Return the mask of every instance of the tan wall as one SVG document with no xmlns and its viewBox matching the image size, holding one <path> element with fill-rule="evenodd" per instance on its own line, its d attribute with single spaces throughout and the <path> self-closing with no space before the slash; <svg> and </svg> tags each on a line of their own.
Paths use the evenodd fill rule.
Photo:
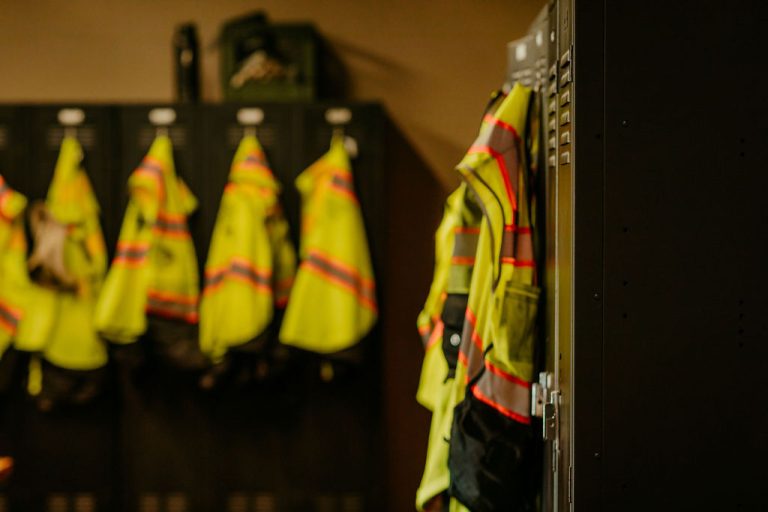
<svg viewBox="0 0 768 512">
<path fill-rule="evenodd" d="M 221 21 L 263 7 L 274 21 L 312 21 L 335 47 L 349 71 L 354 99 L 382 99 L 398 124 L 445 186 L 457 182 L 451 170 L 473 137 L 488 93 L 504 79 L 504 43 L 523 34 L 544 0 L 274 0 L 257 2 L 241 0 L 132 0 L 3 0 L 0 4 L 0 102 L 39 101 L 168 101 L 173 99 L 171 36 L 175 24 L 189 20 L 198 24 L 203 47 L 211 48 Z M 220 100 L 217 51 L 209 49 L 203 55 L 203 93 L 206 100 Z"/>
</svg>

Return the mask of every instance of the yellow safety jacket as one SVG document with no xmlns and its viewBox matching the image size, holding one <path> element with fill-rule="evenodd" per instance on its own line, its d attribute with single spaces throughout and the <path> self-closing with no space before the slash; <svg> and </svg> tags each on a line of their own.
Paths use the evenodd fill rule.
<svg viewBox="0 0 768 512">
<path fill-rule="evenodd" d="M 187 224 L 187 216 L 197 208 L 196 199 L 175 172 L 171 142 L 168 136 L 161 135 L 156 138 L 147 154 L 129 179 L 129 200 L 118 240 L 116 253 L 96 309 L 95 323 L 102 336 L 110 341 L 123 344 L 135 342 L 147 329 L 147 314 L 195 325 L 198 320 L 198 297 L 199 289 L 197 260 Z"/>
<path fill-rule="evenodd" d="M 230 347 L 241 345 L 253 340 L 263 333 L 272 322 L 275 308 L 283 308 L 286 304 L 295 273 L 296 257 L 288 231 L 288 225 L 280 207 L 279 198 L 280 187 L 268 165 L 263 151 L 255 136 L 247 136 L 242 139 L 235 155 L 230 172 L 229 182 L 225 188 L 214 229 L 205 270 L 205 287 L 200 306 L 200 348 L 213 361 L 219 361 Z"/>
<path fill-rule="evenodd" d="M 430 341 L 433 345 L 425 355 L 420 384 L 422 399 L 427 398 L 433 410 L 425 467 L 416 498 L 417 510 L 432 510 L 434 500 L 448 490 L 450 482 L 448 467 L 449 446 L 444 433 L 445 425 L 450 423 L 453 413 L 452 391 L 457 360 L 456 339 L 460 337 L 466 303 L 464 299 L 469 291 L 482 215 L 475 205 L 474 199 L 466 184 L 462 184 L 448 199 L 444 216 L 436 236 L 437 250 L 439 254 L 433 283 L 426 306 L 431 306 L 433 297 L 440 290 L 440 310 L 437 317 L 433 316 L 436 326 Z M 423 323 L 426 308 L 419 317 Z M 461 306 L 462 310 L 456 311 L 457 306 Z"/>
<path fill-rule="evenodd" d="M 352 347 L 368 333 L 376 321 L 378 312 L 375 286 L 372 268 L 360 206 L 355 192 L 348 154 L 344 146 L 343 136 L 333 136 L 329 151 L 297 178 L 296 185 L 302 195 L 302 225 L 300 251 L 302 259 L 281 327 L 280 340 L 285 344 L 324 354 L 337 352 Z"/>
<path fill-rule="evenodd" d="M 534 332 L 539 290 L 535 285 L 535 273 L 526 146 L 521 137 L 525 135 L 531 91 L 518 83 L 493 112 L 485 116 L 479 136 L 458 167 L 467 185 L 477 197 L 485 216 L 481 226 L 460 351 L 460 357 L 452 392 L 453 405 L 461 405 L 466 393 L 471 393 L 473 400 L 486 405 L 488 410 L 520 425 L 530 425 L 530 383 L 532 379 Z M 466 423 L 477 410 L 467 410 L 464 405 L 456 409 L 452 427 L 447 421 L 442 433 L 451 439 L 450 463 L 453 495 L 475 492 L 488 477 L 476 477 L 481 468 L 467 467 L 466 460 L 477 454 L 467 452 L 475 448 L 457 437 L 478 435 Z M 492 491 L 489 487 L 472 496 L 457 496 L 473 509 L 469 501 L 489 499 Z M 508 496 L 516 491 L 509 489 L 500 495 Z M 454 502 L 452 510 L 461 510 L 462 506 Z"/>
<path fill-rule="evenodd" d="M 30 317 L 36 315 L 42 324 L 51 323 L 51 329 L 42 352 L 43 357 L 55 366 L 70 370 L 91 370 L 104 366 L 107 361 L 106 348 L 96 333 L 93 323 L 93 315 L 96 299 L 101 288 L 107 261 L 105 246 L 99 220 L 99 207 L 87 176 L 81 165 L 83 154 L 80 144 L 74 137 L 65 137 L 62 143 L 53 178 L 47 194 L 46 207 L 56 221 L 68 227 L 67 236 L 64 243 L 64 263 L 68 271 L 76 280 L 76 292 L 55 292 L 55 300 L 30 303 Z M 39 295 L 51 297 L 51 291 L 39 291 Z M 55 311 L 42 311 L 54 304 Z"/>
<path fill-rule="evenodd" d="M 0 175 L 0 357 L 4 353 L 19 330 L 19 326 L 24 316 L 24 296 L 29 286 L 25 260 L 26 256 L 26 242 L 23 223 L 23 213 L 28 200 L 22 195 L 10 188 L 4 178 Z"/>
</svg>

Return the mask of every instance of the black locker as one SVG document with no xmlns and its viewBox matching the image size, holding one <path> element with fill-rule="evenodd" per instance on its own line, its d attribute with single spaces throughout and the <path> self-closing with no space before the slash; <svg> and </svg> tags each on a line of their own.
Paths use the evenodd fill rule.
<svg viewBox="0 0 768 512">
<path fill-rule="evenodd" d="M 589 2 L 562 0 L 550 3 L 550 20 L 558 51 L 550 59 L 555 87 L 558 150 L 549 172 L 548 216 L 555 250 L 547 264 L 550 316 L 555 321 L 546 347 L 551 353 L 547 370 L 554 374 L 544 421 L 554 427 L 548 444 L 557 455 L 547 461 L 557 480 L 543 492 L 553 501 L 546 510 L 606 511 L 663 510 L 764 510 L 768 501 L 763 467 L 768 451 L 764 433 L 768 412 L 759 395 L 768 382 L 763 366 L 767 354 L 764 287 L 768 281 L 765 259 L 767 215 L 762 207 L 768 177 L 761 167 L 761 152 L 768 139 L 764 121 L 768 108 L 763 96 L 760 35 L 768 16 L 764 2 Z"/>
<path fill-rule="evenodd" d="M 289 371 L 275 380 L 243 386 L 227 384 L 208 392 L 199 388 L 200 373 L 169 369 L 155 360 L 144 344 L 111 350 L 111 381 L 100 398 L 90 405 L 49 414 L 39 413 L 26 395 L 23 382 L 27 361 L 23 354 L 15 359 L 15 373 L 9 378 L 13 388 L 3 395 L 2 433 L 18 466 L 8 489 L 0 489 L 0 508 L 8 497 L 9 510 L 62 512 L 81 511 L 205 512 L 215 510 L 238 512 L 265 511 L 351 511 L 382 510 L 384 458 L 381 427 L 381 331 L 377 326 L 365 342 L 366 357 L 362 366 L 330 383 L 319 382 L 316 358 L 297 354 Z M 126 181 L 146 153 L 158 129 L 149 122 L 149 112 L 156 108 L 173 108 L 177 118 L 167 129 L 173 143 L 176 170 L 199 200 L 199 209 L 189 219 L 202 272 L 219 202 L 243 128 L 236 121 L 237 110 L 247 105 L 103 105 L 82 106 L 86 120 L 76 131 L 85 151 L 85 166 L 102 207 L 103 228 L 112 254 L 127 200 Z M 293 185 L 295 177 L 328 149 L 333 128 L 325 121 L 326 105 L 260 104 L 265 120 L 255 129 L 277 178 L 284 186 L 283 204 L 296 242 L 299 234 L 299 199 Z M 64 130 L 57 122 L 58 105 L 7 107 L 0 108 L 0 165 L 9 182 L 32 199 L 44 197 Z M 384 114 L 377 104 L 362 103 L 331 105 L 350 109 L 353 118 L 343 130 L 357 141 L 361 154 L 352 162 L 379 284 L 384 284 Z"/>
<path fill-rule="evenodd" d="M 16 365 L 11 373 L 14 382 L 6 401 L 4 428 L 8 430 L 12 453 L 17 459 L 13 479 L 21 484 L 8 487 L 10 510 L 22 510 L 26 508 L 70 510 L 79 507 L 95 506 L 109 508 L 115 503 L 115 469 L 119 455 L 115 447 L 117 418 L 114 387 L 108 380 L 100 398 L 76 410 L 41 413 L 26 395 L 23 382 L 29 357 L 11 351 L 7 359 Z M 14 155 L 6 175 L 11 184 L 33 201 L 44 199 L 53 173 L 64 129 L 57 121 L 58 110 L 71 105 L 51 106 L 24 106 L 16 108 L 8 142 Z M 87 106 L 82 108 L 86 114 L 86 120 L 78 129 L 77 135 L 83 147 L 84 156 L 83 165 L 88 175 L 102 210 L 101 221 L 105 234 L 114 228 L 108 211 L 112 201 L 112 161 L 111 150 L 114 133 L 110 108 Z M 47 482 L 43 488 L 37 488 L 35 482 Z"/>
</svg>

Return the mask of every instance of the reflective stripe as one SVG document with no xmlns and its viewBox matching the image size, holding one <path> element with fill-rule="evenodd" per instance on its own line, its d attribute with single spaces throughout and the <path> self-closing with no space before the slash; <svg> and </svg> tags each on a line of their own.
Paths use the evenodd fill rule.
<svg viewBox="0 0 768 512">
<path fill-rule="evenodd" d="M 306 260 L 302 263 L 302 267 L 314 272 L 322 277 L 339 285 L 354 293 L 359 302 L 377 312 L 377 306 L 375 292 L 375 286 L 372 280 L 362 278 L 357 272 L 349 267 L 331 259 L 316 251 L 310 251 Z"/>
<path fill-rule="evenodd" d="M 515 189 L 512 186 L 509 171 L 510 168 L 515 169 L 516 163 L 510 160 L 509 159 L 506 153 L 499 153 L 489 146 L 472 146 L 468 152 L 469 154 L 482 153 L 488 154 L 496 160 L 498 166 L 503 179 L 509 201 L 514 211 L 517 211 L 517 202 Z"/>
<path fill-rule="evenodd" d="M 465 320 L 462 331 L 461 342 L 459 350 L 459 361 L 466 366 L 467 370 L 466 378 L 467 382 L 476 376 L 481 370 L 483 366 L 483 359 L 484 344 L 479 333 L 477 331 L 477 318 L 468 306 L 465 315 Z"/>
<path fill-rule="evenodd" d="M 479 234 L 461 233 L 456 233 L 454 239 L 453 258 L 474 258 L 477 251 L 477 246 L 479 238 Z"/>
<path fill-rule="evenodd" d="M 186 239 L 191 237 L 190 233 L 189 233 L 185 215 L 181 214 L 171 214 L 164 212 L 160 212 L 153 227 L 153 231 L 158 234 L 170 237 Z"/>
<path fill-rule="evenodd" d="M 186 296 L 151 290 L 148 293 L 148 300 L 146 309 L 147 313 L 153 314 L 169 318 L 182 319 L 191 323 L 196 322 L 198 318 L 197 309 L 197 296 Z"/>
<path fill-rule="evenodd" d="M 8 305 L 0 302 L 0 324 L 8 331 L 12 334 L 15 334 L 22 315 L 21 311 L 11 307 Z"/>
<path fill-rule="evenodd" d="M 443 336 L 444 330 L 444 323 L 440 320 L 435 326 L 431 334 L 425 341 L 425 351 L 430 349 L 436 344 L 440 342 Z"/>
<path fill-rule="evenodd" d="M 216 290 L 227 278 L 237 279 L 253 286 L 260 291 L 264 291 L 270 294 L 272 293 L 271 280 L 271 272 L 258 269 L 245 260 L 233 259 L 228 266 L 223 267 L 216 269 L 206 269 L 205 289 L 203 293 L 208 294 Z"/>
<path fill-rule="evenodd" d="M 357 203 L 358 200 L 354 190 L 354 187 L 351 176 L 345 176 L 335 173 L 330 180 L 330 188 L 336 192 L 347 197 Z"/>
<path fill-rule="evenodd" d="M 509 132 L 513 135 L 516 140 L 520 140 L 520 137 L 516 129 L 511 125 L 497 118 L 490 114 L 486 114 L 482 120 L 488 123 L 500 127 L 500 128 Z"/>
<path fill-rule="evenodd" d="M 501 402 L 493 398 L 499 398 L 496 396 L 488 396 L 483 388 L 481 388 L 479 384 L 472 387 L 472 393 L 477 399 L 496 410 L 502 414 L 520 423 L 528 425 L 532 422 L 527 409 L 524 413 L 521 407 L 521 403 L 517 403 L 510 404 L 514 407 L 508 407 L 503 404 L 508 402 L 507 401 Z M 529 393 L 525 395 L 529 398 Z"/>
<path fill-rule="evenodd" d="M 493 407 L 504 415 L 522 423 L 530 424 L 530 387 L 529 383 L 492 365 L 486 361 L 485 366 L 486 370 L 473 388 L 474 395 L 480 400 Z"/>
<path fill-rule="evenodd" d="M 141 243 L 142 244 L 118 243 L 117 250 L 114 262 L 125 260 L 131 262 L 139 262 L 145 260 L 149 252 L 149 244 Z"/>
</svg>

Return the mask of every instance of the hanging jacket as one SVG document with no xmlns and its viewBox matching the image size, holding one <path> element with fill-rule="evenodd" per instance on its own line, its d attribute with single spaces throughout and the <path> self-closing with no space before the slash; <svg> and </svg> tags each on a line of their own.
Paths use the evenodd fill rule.
<svg viewBox="0 0 768 512">
<path fill-rule="evenodd" d="M 296 257 L 279 201 L 280 186 L 268 166 L 262 149 L 255 136 L 245 136 L 239 145 L 232 164 L 228 183 L 225 188 L 213 233 L 205 271 L 205 286 L 200 307 L 200 345 L 203 352 L 214 361 L 220 361 L 229 348 L 246 344 L 261 336 L 272 322 L 276 309 L 285 308 L 295 272 Z"/>
<path fill-rule="evenodd" d="M 197 208 L 197 201 L 181 179 L 176 176 L 171 142 L 168 136 L 160 135 L 155 140 L 143 160 L 129 178 L 129 201 L 119 236 L 115 255 L 97 306 L 95 323 L 102 336 L 112 342 L 122 344 L 134 342 L 149 329 L 148 320 L 154 318 L 165 319 L 171 322 L 167 330 L 153 334 L 154 338 L 173 337 L 177 342 L 175 332 L 185 331 L 183 325 L 195 325 L 198 320 L 198 268 L 194 248 L 187 225 L 187 216 Z"/>
<path fill-rule="evenodd" d="M 444 217 L 436 236 L 437 249 L 440 254 L 437 260 L 435 276 L 427 303 L 439 290 L 442 297 L 438 314 L 433 316 L 436 327 L 430 340 L 431 346 L 425 356 L 420 385 L 420 393 L 430 399 L 432 407 L 432 416 L 425 468 L 416 498 L 416 509 L 426 511 L 439 510 L 447 501 L 447 493 L 450 483 L 448 467 L 448 453 L 449 447 L 444 434 L 445 425 L 451 422 L 454 404 L 451 399 L 455 372 L 458 361 L 458 346 L 460 342 L 478 238 L 482 216 L 467 185 L 463 183 L 448 199 Z M 420 318 L 425 317 L 424 310 Z"/>
<path fill-rule="evenodd" d="M 99 207 L 86 174 L 81 165 L 83 154 L 80 144 L 74 137 L 64 137 L 45 203 L 45 208 L 55 222 L 66 227 L 66 234 L 61 248 L 64 270 L 74 284 L 73 289 L 58 290 L 55 294 L 55 313 L 38 311 L 33 314 L 53 321 L 42 352 L 43 358 L 56 367 L 68 370 L 88 371 L 103 367 L 107 361 L 106 348 L 95 332 L 93 321 L 93 312 L 97 295 L 100 291 L 106 268 L 106 252 L 99 220 Z M 54 302 L 49 302 L 44 305 L 35 303 L 29 307 L 36 309 L 49 306 Z M 29 261 L 34 259 L 37 249 L 42 244 L 38 242 Z"/>
<path fill-rule="evenodd" d="M 29 284 L 26 266 L 26 242 L 23 223 L 23 212 L 27 204 L 27 198 L 10 188 L 4 178 L 0 175 L 0 357 L 4 353 L 19 330 L 19 326 L 24 316 L 24 300 Z"/>
<path fill-rule="evenodd" d="M 296 185 L 302 196 L 301 261 L 285 314 L 280 334 L 282 343 L 310 351 L 326 354 L 342 351 L 356 345 L 371 329 L 376 322 L 378 311 L 373 271 L 360 207 L 354 188 L 349 159 L 342 135 L 333 136 L 329 151 L 297 178 Z"/>
<path fill-rule="evenodd" d="M 494 112 L 485 116 L 479 136 L 458 167 L 467 185 L 475 193 L 484 214 L 480 231 L 456 375 L 452 392 L 455 408 L 453 422 L 444 432 L 450 439 L 449 467 L 451 476 L 450 495 L 470 510 L 479 512 L 504 510 L 527 511 L 535 509 L 535 490 L 533 484 L 537 477 L 530 424 L 530 383 L 532 378 L 534 337 L 539 290 L 535 285 L 530 179 L 525 140 L 531 90 L 517 83 Z"/>
</svg>

